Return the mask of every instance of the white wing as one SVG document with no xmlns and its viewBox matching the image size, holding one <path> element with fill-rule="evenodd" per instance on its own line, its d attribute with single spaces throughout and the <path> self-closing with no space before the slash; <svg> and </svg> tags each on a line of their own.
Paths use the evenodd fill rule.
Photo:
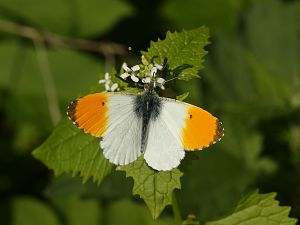
<svg viewBox="0 0 300 225">
<path fill-rule="evenodd" d="M 182 129 L 185 124 L 185 120 L 187 113 L 187 106 L 176 101 L 168 100 L 165 98 L 160 98 L 162 102 L 162 108 L 158 118 L 154 120 L 150 120 L 149 127 L 148 139 L 147 144 L 145 151 L 144 157 L 149 166 L 157 170 L 170 170 L 178 166 L 180 162 L 184 157 L 185 153 L 181 138 Z"/>
<path fill-rule="evenodd" d="M 141 144 L 142 122 L 136 115 L 134 111 L 134 103 L 135 95 L 118 94 L 110 95 L 107 103 L 108 105 L 108 124 L 107 129 L 102 136 L 103 138 L 100 145 L 103 150 L 104 156 L 112 163 L 119 165 L 125 165 L 130 163 L 136 160 L 141 154 Z"/>
</svg>

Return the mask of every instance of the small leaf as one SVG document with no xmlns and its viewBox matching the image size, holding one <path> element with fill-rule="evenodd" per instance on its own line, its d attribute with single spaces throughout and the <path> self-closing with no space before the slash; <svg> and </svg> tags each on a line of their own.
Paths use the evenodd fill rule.
<svg viewBox="0 0 300 225">
<path fill-rule="evenodd" d="M 156 171 L 150 168 L 146 163 L 142 156 L 139 159 L 129 165 L 117 167 L 117 170 L 125 171 L 127 177 L 132 177 L 134 181 L 133 194 L 139 195 L 146 203 L 154 219 L 158 218 L 160 214 L 166 206 L 172 204 L 172 194 L 175 188 L 179 189 L 181 188 L 180 177 L 184 174 L 178 169 L 174 169 L 170 171 Z"/>
<path fill-rule="evenodd" d="M 260 194 L 256 190 L 255 192 L 241 200 L 240 201 L 232 214 L 226 217 L 219 220 L 206 223 L 205 225 L 244 225 L 248 224 L 263 225 L 292 225 L 296 224 L 297 220 L 288 216 L 291 208 L 286 206 L 279 206 L 279 202 L 275 199 L 276 193 Z"/>
<path fill-rule="evenodd" d="M 178 79 L 184 80 L 188 80 L 199 77 L 198 72 L 203 67 L 202 63 L 204 62 L 203 57 L 208 53 L 204 49 L 205 46 L 209 44 L 208 37 L 209 39 L 209 33 L 208 28 L 204 26 L 200 27 L 200 28 L 188 31 L 183 30 L 181 33 L 176 32 L 172 33 L 167 31 L 166 40 L 159 40 L 156 42 L 151 42 L 147 52 L 141 52 L 148 61 L 153 63 L 162 64 L 166 57 L 168 64 L 168 68 L 175 78 L 178 76 Z"/>
<path fill-rule="evenodd" d="M 99 184 L 107 174 L 111 173 L 112 166 L 104 157 L 99 146 L 100 139 L 91 136 L 84 133 L 74 125 L 68 119 L 64 118 L 60 122 L 47 140 L 39 147 L 33 151 L 33 155 L 40 160 L 50 168 L 54 170 L 55 174 L 58 175 L 64 172 L 70 173 L 71 171 L 74 176 L 78 173 L 83 178 L 83 182 L 85 182 L 91 177 L 93 177 L 93 181 Z"/>
<path fill-rule="evenodd" d="M 183 101 L 189 96 L 189 92 L 186 92 L 178 96 L 176 96 L 176 100 Z"/>
</svg>

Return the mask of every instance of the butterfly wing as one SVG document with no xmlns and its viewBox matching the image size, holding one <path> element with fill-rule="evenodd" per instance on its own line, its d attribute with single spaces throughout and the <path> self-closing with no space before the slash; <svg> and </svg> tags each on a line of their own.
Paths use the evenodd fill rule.
<svg viewBox="0 0 300 225">
<path fill-rule="evenodd" d="M 105 157 L 111 162 L 118 165 L 125 165 L 137 159 L 141 153 L 141 143 L 142 121 L 134 114 L 134 100 L 136 96 L 128 94 L 105 92 L 88 95 L 78 99 L 71 103 L 69 107 L 68 114 L 71 120 L 80 128 L 87 133 L 97 137 L 102 137 L 101 146 Z"/>
<path fill-rule="evenodd" d="M 160 98 L 162 102 L 162 106 L 160 116 L 155 121 L 151 121 L 149 125 L 149 131 L 147 144 L 144 157 L 148 164 L 155 169 L 160 170 L 169 170 L 178 166 L 181 160 L 184 156 L 184 150 L 200 150 L 219 140 L 223 135 L 223 130 L 222 123 L 215 117 L 206 111 L 193 105 L 178 101 L 166 98 Z"/>
</svg>

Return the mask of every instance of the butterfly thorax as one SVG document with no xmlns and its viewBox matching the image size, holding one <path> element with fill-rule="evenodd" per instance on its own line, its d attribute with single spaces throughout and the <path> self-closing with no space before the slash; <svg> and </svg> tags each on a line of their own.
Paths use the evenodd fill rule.
<svg viewBox="0 0 300 225">
<path fill-rule="evenodd" d="M 145 143 L 147 142 L 149 123 L 151 121 L 155 121 L 158 117 L 160 113 L 161 109 L 162 103 L 155 91 L 153 89 L 149 89 L 144 92 L 136 97 L 135 102 L 134 108 L 136 116 L 140 119 L 142 120 L 142 140 L 141 138 L 142 144 L 141 151 L 143 152 L 145 148 Z"/>
</svg>

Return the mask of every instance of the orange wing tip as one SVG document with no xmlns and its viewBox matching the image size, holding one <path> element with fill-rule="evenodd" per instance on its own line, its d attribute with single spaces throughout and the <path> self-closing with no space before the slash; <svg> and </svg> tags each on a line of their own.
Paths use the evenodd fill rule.
<svg viewBox="0 0 300 225">
<path fill-rule="evenodd" d="M 224 135 L 224 127 L 222 123 L 222 122 L 217 119 L 216 124 L 217 124 L 214 138 L 213 139 L 208 145 L 202 147 L 202 148 L 196 150 L 201 150 L 205 148 L 207 148 L 216 143 L 220 141 Z"/>
<path fill-rule="evenodd" d="M 93 93 L 95 94 L 90 94 L 83 97 L 78 98 L 69 104 L 67 111 L 67 114 L 69 118 L 73 123 L 75 125 L 86 133 L 98 137 L 100 137 L 106 129 L 108 116 L 107 113 L 108 110 L 107 105 L 107 98 L 106 93 Z"/>
</svg>

